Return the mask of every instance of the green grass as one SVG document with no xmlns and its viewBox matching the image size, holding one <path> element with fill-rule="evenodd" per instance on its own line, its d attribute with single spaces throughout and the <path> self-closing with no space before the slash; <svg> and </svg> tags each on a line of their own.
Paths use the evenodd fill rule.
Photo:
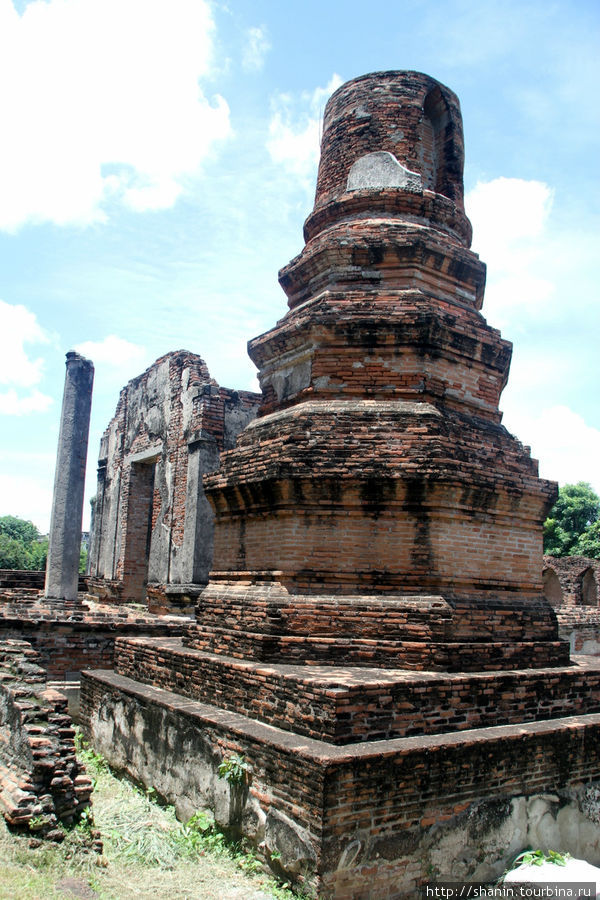
<svg viewBox="0 0 600 900">
<path fill-rule="evenodd" d="M 93 798 L 93 824 L 86 820 L 73 829 L 65 831 L 65 840 L 60 844 L 43 843 L 38 847 L 30 847 L 31 836 L 10 834 L 2 820 L 0 824 L 0 900 L 71 900 L 75 897 L 106 900 L 148 900 L 168 897 L 173 900 L 293 900 L 294 894 L 262 871 L 262 864 L 246 846 L 232 843 L 217 829 L 207 813 L 199 812 L 185 825 L 178 821 L 172 808 L 159 805 L 152 795 L 113 775 L 104 761 L 92 751 L 80 749 L 79 753 L 95 783 Z M 100 831 L 104 849 L 102 857 L 90 847 L 92 827 Z"/>
</svg>

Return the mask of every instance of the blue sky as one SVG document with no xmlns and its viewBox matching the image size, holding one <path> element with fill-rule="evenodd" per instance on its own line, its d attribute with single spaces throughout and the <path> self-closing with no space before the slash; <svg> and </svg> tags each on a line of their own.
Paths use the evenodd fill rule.
<svg viewBox="0 0 600 900">
<path fill-rule="evenodd" d="M 460 97 L 465 127 L 467 208 L 474 226 L 473 247 L 489 266 L 484 316 L 515 345 L 510 380 L 501 402 L 506 426 L 533 449 L 543 475 L 561 482 L 590 481 L 600 492 L 599 295 L 597 268 L 600 229 L 599 166 L 600 6 L 594 1 L 385 0 L 368 5 L 350 0 L 33 0 L 0 0 L 0 512 L 32 519 L 44 531 L 48 526 L 66 351 L 76 348 L 95 361 L 96 373 L 88 467 L 88 497 L 93 494 L 99 437 L 113 414 L 121 387 L 166 351 L 184 348 L 201 354 L 219 383 L 233 388 L 255 388 L 254 368 L 246 354 L 246 341 L 271 327 L 287 310 L 276 272 L 302 249 L 302 225 L 312 206 L 318 156 L 319 119 L 328 96 L 340 82 L 371 71 L 396 68 L 424 71 L 450 86 Z"/>
</svg>

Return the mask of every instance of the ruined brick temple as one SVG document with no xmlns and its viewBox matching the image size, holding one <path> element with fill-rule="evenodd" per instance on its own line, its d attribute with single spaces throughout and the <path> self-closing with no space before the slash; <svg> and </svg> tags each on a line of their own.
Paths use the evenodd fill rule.
<svg viewBox="0 0 600 900">
<path fill-rule="evenodd" d="M 600 606 L 598 588 L 600 581 L 600 561 L 580 556 L 558 558 L 544 555 L 544 566 L 542 574 L 544 594 L 555 610 L 559 625 L 559 631 L 570 643 L 571 652 L 596 655 L 600 656 Z"/>
<path fill-rule="evenodd" d="M 248 344 L 259 373 L 262 396 L 259 412 L 202 482 L 214 514 L 214 557 L 208 585 L 198 597 L 195 621 L 183 638 L 118 639 L 113 670 L 87 672 L 81 685 L 85 725 L 108 758 L 173 801 L 183 816 L 209 804 L 220 822 L 247 834 L 277 867 L 326 898 L 414 897 L 418 885 L 437 876 L 485 880 L 498 875 L 509 857 L 529 844 L 549 844 L 599 861 L 600 661 L 582 656 L 570 661 L 568 644 L 559 638 L 556 614 L 542 592 L 542 524 L 556 496 L 556 485 L 540 479 L 530 452 L 502 427 L 499 400 L 508 376 L 512 348 L 481 315 L 486 267 L 470 249 L 471 228 L 463 207 L 463 136 L 458 99 L 449 89 L 419 72 L 386 72 L 357 78 L 338 89 L 326 105 L 315 206 L 304 227 L 305 248 L 279 275 L 290 310 L 273 328 Z M 217 779 L 219 762 L 243 753 L 252 776 L 237 788 Z M 124 447 L 134 465 L 145 463 L 151 448 Z M 121 557 L 127 559 L 127 528 L 121 527 Z"/>
<path fill-rule="evenodd" d="M 0 579 L 0 668 L 6 651 L 9 664 L 14 654 L 6 642 L 27 640 L 40 665 L 54 684 L 59 683 L 68 695 L 70 713 L 77 716 L 79 676 L 81 669 L 113 665 L 115 637 L 119 635 L 170 635 L 182 633 L 184 624 L 179 616 L 157 616 L 132 605 L 99 603 L 87 592 L 88 580 L 78 576 L 86 462 L 93 379 L 93 363 L 73 351 L 66 353 L 65 383 L 61 413 L 52 509 L 47 572 L 2 572 Z M 6 724 L 3 709 L 0 713 L 0 726 Z M 0 766 L 5 758 L 0 740 Z M 106 601 L 108 594 L 105 590 L 102 600 Z"/>
<path fill-rule="evenodd" d="M 218 387 L 200 356 L 181 350 L 160 358 L 145 373 L 129 382 L 122 391 L 115 415 L 103 435 L 100 448 L 97 495 L 93 503 L 92 538 L 89 563 L 89 591 L 95 597 L 121 602 L 145 602 L 148 595 L 151 607 L 184 610 L 192 604 L 207 581 L 212 557 L 212 515 L 203 490 L 202 475 L 218 467 L 220 451 L 233 447 L 238 432 L 255 416 L 259 395 Z"/>
</svg>

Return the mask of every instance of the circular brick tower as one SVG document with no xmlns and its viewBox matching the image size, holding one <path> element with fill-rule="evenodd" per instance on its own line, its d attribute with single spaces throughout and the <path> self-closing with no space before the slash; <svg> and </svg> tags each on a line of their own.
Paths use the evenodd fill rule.
<svg viewBox="0 0 600 900">
<path fill-rule="evenodd" d="M 215 554 L 210 583 L 201 597 L 189 645 L 202 650 L 269 661 L 464 670 L 560 665 L 569 660 L 566 646 L 558 641 L 556 619 L 541 593 L 542 523 L 556 495 L 555 484 L 540 479 L 528 451 L 502 426 L 498 403 L 508 375 L 512 347 L 481 316 L 486 266 L 470 250 L 471 227 L 463 208 L 463 135 L 458 98 L 430 77 L 414 72 L 382 72 L 355 79 L 337 90 L 326 105 L 315 207 L 305 224 L 305 250 L 279 273 L 290 309 L 273 329 L 249 342 L 249 354 L 259 369 L 263 400 L 259 417 L 239 436 L 236 449 L 222 454 L 220 470 L 204 480 L 215 515 Z"/>
</svg>

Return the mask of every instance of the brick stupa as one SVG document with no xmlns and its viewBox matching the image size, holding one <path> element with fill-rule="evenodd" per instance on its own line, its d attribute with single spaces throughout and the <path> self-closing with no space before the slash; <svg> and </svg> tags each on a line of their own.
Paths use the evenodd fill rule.
<svg viewBox="0 0 600 900">
<path fill-rule="evenodd" d="M 463 207 L 463 136 L 458 98 L 444 86 L 416 73 L 382 73 L 352 81 L 335 92 L 326 108 L 315 207 L 305 226 L 306 247 L 279 275 L 291 310 L 273 329 L 250 342 L 250 356 L 258 367 L 263 399 L 260 415 L 205 484 L 216 515 L 215 552 L 210 586 L 202 595 L 193 647 L 263 660 L 458 670 L 555 665 L 569 660 L 567 647 L 558 643 L 556 617 L 541 592 L 542 524 L 556 496 L 556 485 L 538 478 L 537 465 L 526 449 L 500 425 L 499 399 L 508 375 L 512 347 L 481 316 L 486 267 L 470 249 L 471 227 Z"/>
<path fill-rule="evenodd" d="M 509 369 L 510 345 L 481 317 L 485 266 L 469 249 L 471 229 L 463 208 L 463 139 L 458 99 L 446 87 L 417 72 L 390 72 L 360 77 L 337 90 L 326 107 L 315 208 L 305 224 L 305 250 L 279 274 L 291 308 L 272 330 L 250 342 L 250 355 L 259 368 L 263 406 L 204 484 L 215 514 L 215 550 L 210 582 L 199 599 L 195 622 L 186 638 L 118 640 L 115 671 L 88 672 L 81 684 L 85 726 L 108 759 L 171 800 L 183 817 L 208 804 L 220 822 L 250 838 L 279 872 L 328 898 L 360 900 L 418 896 L 419 886 L 438 875 L 458 880 L 494 878 L 537 834 L 539 820 L 551 824 L 563 851 L 600 856 L 600 664 L 588 658 L 569 661 L 568 645 L 558 640 L 556 616 L 541 594 L 542 523 L 555 497 L 555 484 L 540 479 L 528 451 L 502 427 L 498 403 Z M 216 772 L 241 753 L 251 775 L 227 787 Z"/>
</svg>

